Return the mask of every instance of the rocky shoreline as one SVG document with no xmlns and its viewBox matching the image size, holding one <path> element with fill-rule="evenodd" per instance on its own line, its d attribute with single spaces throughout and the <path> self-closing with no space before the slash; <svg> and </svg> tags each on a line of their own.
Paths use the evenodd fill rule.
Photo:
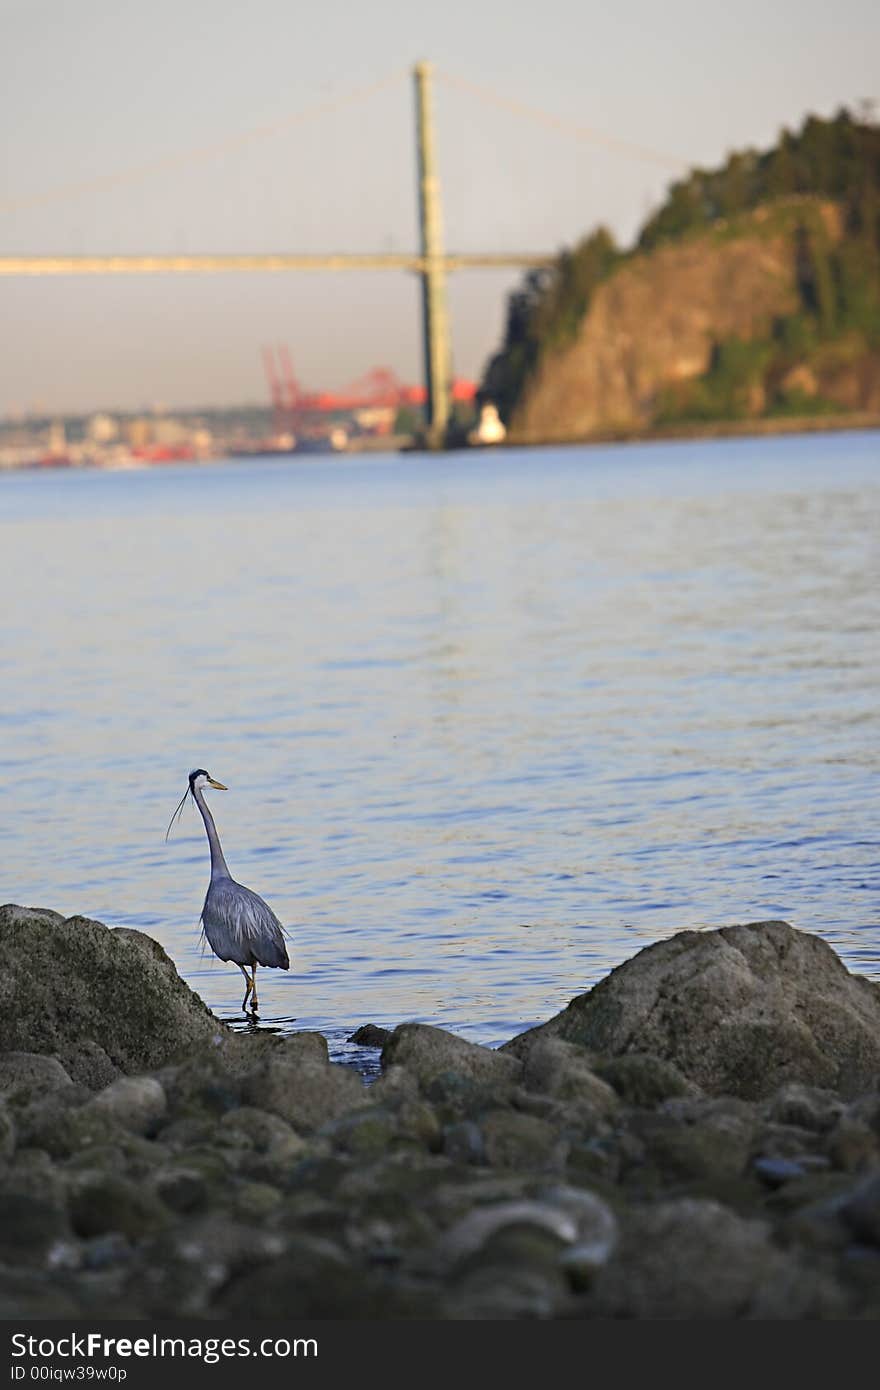
<svg viewBox="0 0 880 1390">
<path fill-rule="evenodd" d="M 239 1034 L 219 1023 L 183 981 L 161 947 L 143 934 L 42 910 L 6 906 L 0 920 L 0 1318 L 456 1318 L 873 1319 L 880 1316 L 880 985 L 849 973 L 825 941 L 776 921 L 679 934 L 642 951 L 553 1019 L 493 1052 L 427 1025 L 403 1023 L 386 1036 L 373 1029 L 361 1041 L 382 1047 L 382 1076 L 368 1088 L 352 1069 L 330 1063 L 321 1034 Z"/>
<path fill-rule="evenodd" d="M 737 420 L 683 420 L 661 424 L 599 428 L 586 433 L 573 433 L 569 436 L 548 438 L 511 431 L 501 448 L 536 448 L 595 445 L 648 443 L 743 438 L 771 438 L 794 435 L 859 432 L 874 432 L 880 429 L 880 411 L 841 411 L 840 413 L 793 416 L 760 416 Z"/>
</svg>

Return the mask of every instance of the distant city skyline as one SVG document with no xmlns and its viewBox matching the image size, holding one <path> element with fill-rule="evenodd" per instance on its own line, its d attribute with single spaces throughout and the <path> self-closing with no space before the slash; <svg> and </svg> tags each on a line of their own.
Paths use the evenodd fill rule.
<svg viewBox="0 0 880 1390">
<path fill-rule="evenodd" d="M 438 80 L 436 96 L 438 151 L 444 192 L 446 245 L 453 250 L 556 250 L 602 221 L 626 244 L 675 175 L 674 167 L 571 137 L 569 126 L 591 127 L 619 140 L 711 168 L 733 148 L 770 145 L 781 127 L 880 96 L 876 75 L 880 9 L 864 0 L 845 0 L 831 11 L 814 0 L 785 0 L 770 9 L 748 0 L 735 9 L 680 0 L 593 13 L 576 0 L 547 0 L 539 12 L 513 12 L 496 0 L 447 0 L 440 12 L 382 0 L 361 12 L 334 0 L 304 14 L 279 0 L 255 0 L 244 10 L 222 11 L 205 0 L 155 0 L 148 10 L 127 0 L 81 0 L 78 5 L 0 0 L 0 29 L 8 62 L 1 102 L 6 107 L 0 204 L 0 254 L 214 251 L 409 251 L 417 244 L 411 67 L 417 59 L 558 119 L 560 128 Z M 417 282 L 405 273 L 366 273 L 0 280 L 4 332 L 0 349 L 0 412 L 174 409 L 267 401 L 259 351 L 264 343 L 286 342 L 304 386 L 338 388 L 376 365 L 389 365 L 404 381 L 420 381 L 422 368 Z M 449 279 L 456 374 L 477 378 L 502 332 L 506 298 L 519 273 L 467 271 Z M 288 117 L 390 77 L 374 94 L 298 123 Z M 236 144 L 236 137 L 260 126 L 274 130 Z"/>
</svg>

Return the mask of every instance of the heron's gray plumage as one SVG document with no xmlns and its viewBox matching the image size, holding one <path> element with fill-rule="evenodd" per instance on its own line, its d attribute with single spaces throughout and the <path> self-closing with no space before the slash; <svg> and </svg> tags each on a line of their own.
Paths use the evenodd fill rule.
<svg viewBox="0 0 880 1390">
<path fill-rule="evenodd" d="M 288 970 L 289 962 L 281 924 L 272 910 L 259 895 L 227 876 L 216 878 L 212 877 L 202 912 L 202 922 L 206 938 L 214 953 L 222 960 L 250 966 L 255 964 Z"/>
<path fill-rule="evenodd" d="M 266 902 L 256 893 L 232 879 L 227 866 L 214 821 L 201 790 L 203 783 L 226 790 L 201 768 L 189 773 L 189 790 L 202 816 L 211 853 L 211 877 L 201 917 L 204 933 L 212 951 L 222 960 L 236 963 L 247 980 L 243 1009 L 251 994 L 254 1013 L 257 1007 L 256 967 L 260 965 L 272 968 L 289 969 L 289 960 L 281 923 Z M 179 814 L 186 799 L 186 793 L 174 816 Z"/>
</svg>

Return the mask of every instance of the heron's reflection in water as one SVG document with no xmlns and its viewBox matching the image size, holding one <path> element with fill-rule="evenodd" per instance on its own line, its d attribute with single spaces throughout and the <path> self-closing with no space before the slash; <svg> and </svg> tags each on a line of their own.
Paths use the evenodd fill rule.
<svg viewBox="0 0 880 1390">
<path fill-rule="evenodd" d="M 290 1034 L 296 1031 L 295 1026 L 297 1021 L 295 1017 L 280 1017 L 265 1019 L 251 1014 L 243 1016 L 239 1014 L 226 1015 L 219 1014 L 220 1021 L 237 1032 L 250 1034 L 259 1033 Z"/>
</svg>

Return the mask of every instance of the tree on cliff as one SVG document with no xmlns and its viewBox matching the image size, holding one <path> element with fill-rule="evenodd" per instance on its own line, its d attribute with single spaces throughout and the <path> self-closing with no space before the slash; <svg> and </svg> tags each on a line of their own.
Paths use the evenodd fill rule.
<svg viewBox="0 0 880 1390">
<path fill-rule="evenodd" d="M 790 320 L 777 322 L 765 350 L 749 352 L 719 344 L 707 381 L 691 400 L 686 390 L 662 404 L 662 412 L 696 410 L 698 414 L 722 416 L 756 394 L 747 390 L 758 370 L 781 376 L 813 346 L 845 333 L 860 335 L 866 351 L 880 351 L 880 130 L 866 109 L 859 120 L 842 108 L 831 120 L 808 116 L 799 132 L 782 131 L 775 147 L 762 153 L 752 150 L 734 152 L 718 170 L 697 169 L 671 186 L 664 204 L 647 220 L 631 252 L 621 251 L 603 227 L 560 254 L 552 269 L 530 272 L 509 298 L 505 335 L 499 352 L 489 361 L 480 391 L 483 398 L 494 400 L 508 425 L 544 358 L 575 338 L 597 286 L 632 255 L 649 254 L 661 245 L 716 228 L 720 236 L 736 234 L 738 217 L 777 203 L 804 207 L 803 217 L 795 216 L 792 248 L 800 306 Z M 814 211 L 816 198 L 836 203 L 841 212 L 842 236 L 832 245 Z"/>
<path fill-rule="evenodd" d="M 660 243 L 742 211 L 750 210 L 775 198 L 797 194 L 827 197 L 843 204 L 848 230 L 877 237 L 877 190 L 880 185 L 880 127 L 854 119 L 845 108 L 829 121 L 810 115 L 797 135 L 783 130 L 776 146 L 763 154 L 752 151 L 733 153 L 720 169 L 713 171 L 695 170 L 685 179 L 671 186 L 666 202 L 645 224 L 637 241 L 638 249 L 649 250 Z"/>
<path fill-rule="evenodd" d="M 491 360 L 486 371 L 480 394 L 497 405 L 503 419 L 508 417 L 543 353 L 549 348 L 560 347 L 574 338 L 595 289 L 619 261 L 622 255 L 608 230 L 600 227 L 570 250 L 563 250 L 552 268 L 527 272 L 521 286 L 509 296 L 505 336 L 502 348 Z"/>
</svg>

